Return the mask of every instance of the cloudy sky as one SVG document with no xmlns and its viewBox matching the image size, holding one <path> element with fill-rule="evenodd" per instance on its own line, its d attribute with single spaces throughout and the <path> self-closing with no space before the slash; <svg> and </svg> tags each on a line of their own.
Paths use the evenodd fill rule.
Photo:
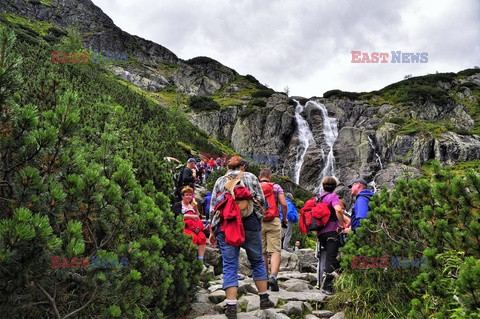
<svg viewBox="0 0 480 319">
<path fill-rule="evenodd" d="M 243 75 L 252 74 L 261 82 L 278 91 L 284 91 L 287 86 L 290 94 L 306 97 L 320 96 L 326 91 L 333 89 L 356 92 L 377 90 L 387 85 L 404 79 L 405 74 L 416 76 L 439 72 L 454 72 L 480 65 L 480 0 L 444 0 L 426 1 L 404 0 L 395 1 L 309 0 L 93 0 L 122 30 L 163 45 L 184 60 L 199 56 L 209 56 Z M 404 53 L 428 53 L 428 63 L 392 63 L 392 50 Z M 352 50 L 364 53 L 388 53 L 387 63 L 352 63 Z"/>
</svg>

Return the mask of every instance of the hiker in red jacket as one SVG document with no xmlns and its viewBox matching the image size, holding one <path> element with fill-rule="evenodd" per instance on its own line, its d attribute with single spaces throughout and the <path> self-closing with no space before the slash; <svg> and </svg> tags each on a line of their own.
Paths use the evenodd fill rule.
<svg viewBox="0 0 480 319">
<path fill-rule="evenodd" d="M 260 307 L 262 310 L 276 306 L 269 298 L 267 292 L 267 272 L 263 261 L 261 237 L 260 233 L 261 229 L 261 221 L 263 217 L 263 213 L 258 205 L 263 206 L 265 201 L 261 187 L 257 178 L 254 174 L 240 170 L 246 163 L 240 156 L 236 155 L 231 157 L 228 163 L 228 170 L 225 176 L 218 178 L 212 192 L 212 201 L 210 207 L 211 211 L 210 216 L 211 220 L 212 230 L 210 237 L 210 241 L 213 245 L 216 237 L 222 254 L 223 266 L 223 288 L 226 294 L 226 304 L 225 313 L 228 319 L 233 319 L 237 318 L 236 298 L 238 287 L 238 281 L 239 255 L 240 247 L 243 247 L 246 251 L 249 262 L 252 268 L 253 279 L 258 290 L 260 298 Z M 227 243 L 225 228 L 225 221 L 222 216 L 229 216 L 234 215 L 235 219 L 232 218 L 232 222 L 237 222 L 239 214 L 241 216 L 240 221 L 242 225 L 236 225 L 243 227 L 244 233 L 244 242 L 239 246 L 234 246 Z M 251 195 L 251 199 L 246 202 L 242 202 L 236 207 L 237 203 L 230 198 L 232 194 L 226 191 L 226 184 L 235 178 L 240 175 L 239 187 L 243 187 L 247 188 Z M 217 205 L 217 201 L 228 203 L 228 212 L 224 209 L 214 210 Z M 254 206 L 254 202 L 259 203 Z"/>
<path fill-rule="evenodd" d="M 181 190 L 182 201 L 177 202 L 173 205 L 172 210 L 175 215 L 183 215 L 184 222 L 185 224 L 184 233 L 192 237 L 192 243 L 198 246 L 198 258 L 203 262 L 206 267 L 209 267 L 210 265 L 204 261 L 204 256 L 206 249 L 206 237 L 203 231 L 205 230 L 204 225 L 201 219 L 198 211 L 196 202 L 193 199 L 193 188 L 186 186 Z"/>
</svg>

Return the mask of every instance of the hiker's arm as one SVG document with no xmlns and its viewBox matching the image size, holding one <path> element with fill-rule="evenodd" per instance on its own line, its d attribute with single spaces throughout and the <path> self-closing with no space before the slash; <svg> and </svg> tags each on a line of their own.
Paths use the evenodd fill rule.
<svg viewBox="0 0 480 319">
<path fill-rule="evenodd" d="M 338 221 L 339 221 L 342 228 L 344 227 L 344 217 L 343 210 L 341 205 L 335 205 L 334 207 Z"/>
<path fill-rule="evenodd" d="M 367 214 L 369 209 L 368 203 L 369 201 L 363 196 L 358 196 L 355 204 L 355 208 L 356 218 L 359 219 L 363 219 L 367 218 Z"/>
<path fill-rule="evenodd" d="M 184 220 L 188 220 L 188 219 L 196 221 L 199 220 L 199 216 L 194 214 L 185 214 L 184 216 Z"/>
<path fill-rule="evenodd" d="M 344 215 L 345 227 L 347 228 L 351 226 L 351 219 L 348 217 Z"/>
<path fill-rule="evenodd" d="M 217 181 L 215 183 L 214 188 L 213 188 L 211 197 L 210 202 L 209 211 L 210 221 L 210 223 L 213 218 L 213 213 L 215 206 L 215 200 L 217 196 L 218 190 L 218 185 L 219 181 L 217 178 Z"/>
<path fill-rule="evenodd" d="M 285 196 L 283 193 L 278 195 L 278 199 L 282 208 L 282 219 L 284 223 L 287 223 L 287 219 L 288 207 L 286 201 Z"/>
<path fill-rule="evenodd" d="M 251 191 L 253 197 L 261 203 L 262 206 L 262 208 L 265 203 L 265 199 L 264 196 L 263 191 L 258 180 L 255 176 L 255 181 L 251 183 L 251 187 L 250 191 Z"/>
</svg>

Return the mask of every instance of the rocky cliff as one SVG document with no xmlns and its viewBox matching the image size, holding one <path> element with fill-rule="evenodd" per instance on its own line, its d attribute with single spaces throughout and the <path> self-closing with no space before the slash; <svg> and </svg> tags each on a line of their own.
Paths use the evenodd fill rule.
<svg viewBox="0 0 480 319">
<path fill-rule="evenodd" d="M 77 27 L 83 36 L 85 47 L 98 52 L 120 52 L 129 54 L 129 64 L 110 67 L 113 73 L 145 90 L 153 92 L 164 89 L 169 86 L 175 86 L 180 93 L 199 95 L 213 94 L 226 84 L 232 81 L 237 74 L 235 71 L 210 58 L 196 58 L 186 61 L 180 59 L 172 52 L 166 48 L 153 42 L 127 33 L 118 28 L 108 16 L 90 0 L 33 0 L 29 1 L 21 0 L 0 1 L 0 12 L 18 15 L 30 19 L 47 23 L 53 27 L 48 31 L 50 36 L 65 35 L 67 27 Z"/>
<path fill-rule="evenodd" d="M 186 114 L 193 123 L 213 137 L 229 143 L 236 152 L 260 155 L 279 155 L 279 164 L 274 166 L 275 172 L 293 178 L 299 175 L 299 184 L 312 191 L 318 188 L 330 149 L 323 124 L 330 120 L 336 126 L 332 166 L 341 183 L 340 193 L 349 195 L 345 187 L 354 178 L 363 177 L 375 187 L 385 185 L 390 188 L 399 177 L 417 177 L 428 160 L 437 160 L 448 165 L 480 159 L 480 69 L 471 69 L 457 73 L 435 74 L 401 81 L 375 92 L 363 93 L 352 93 L 335 90 L 325 93 L 322 98 L 289 97 L 282 93 L 274 93 L 250 76 L 241 76 L 235 71 L 208 57 L 199 57 L 186 61 L 180 59 L 165 47 L 125 32 L 115 26 L 111 19 L 89 0 L 48 0 L 37 1 L 9 0 L 0 3 L 0 14 L 25 17 L 50 24 L 47 30 L 48 36 L 66 35 L 65 27 L 77 26 L 84 37 L 84 45 L 92 50 L 126 52 L 129 56 L 129 64 L 108 67 L 114 74 L 148 92 L 155 92 L 153 96 L 166 106 L 185 106 Z M 209 95 L 221 105 L 220 111 L 193 111 L 186 106 L 186 98 L 191 95 Z M 305 147 L 305 136 L 300 133 L 298 122 L 304 120 L 309 133 L 308 148 Z M 297 102 L 303 107 L 297 109 Z"/>
<path fill-rule="evenodd" d="M 300 184 L 313 191 L 318 186 L 329 149 L 325 138 L 324 117 L 318 105 L 323 104 L 328 111 L 328 117 L 333 117 L 337 125 L 338 135 L 333 147 L 336 169 L 335 174 L 343 185 L 340 192 L 348 196 L 345 186 L 354 178 L 363 177 L 375 187 L 386 185 L 390 189 L 398 178 L 412 178 L 420 175 L 422 166 L 429 160 L 437 160 L 445 164 L 452 164 L 480 159 L 480 137 L 476 134 L 478 130 L 478 116 L 480 92 L 480 70 L 468 70 L 455 74 L 449 74 L 447 78 L 437 82 L 438 74 L 407 80 L 399 87 L 358 95 L 350 95 L 346 92 L 327 92 L 324 98 L 313 98 L 309 100 L 301 97 L 288 97 L 284 94 L 274 94 L 268 99 L 265 107 L 259 107 L 243 116 L 246 105 L 228 107 L 218 112 L 203 112 L 190 114 L 191 121 L 213 136 L 231 141 L 233 149 L 241 153 L 266 154 L 278 154 L 281 162 L 274 168 L 278 173 L 294 177 L 301 138 L 295 113 L 296 100 L 305 107 L 300 115 L 306 120 L 315 141 L 306 151 L 300 174 Z M 396 90 L 396 94 L 400 94 L 402 90 L 412 94 L 404 87 L 415 86 L 415 81 L 430 81 L 430 86 L 423 87 L 418 99 L 400 101 L 391 96 L 391 90 Z M 435 94 L 430 95 L 432 87 Z"/>
</svg>

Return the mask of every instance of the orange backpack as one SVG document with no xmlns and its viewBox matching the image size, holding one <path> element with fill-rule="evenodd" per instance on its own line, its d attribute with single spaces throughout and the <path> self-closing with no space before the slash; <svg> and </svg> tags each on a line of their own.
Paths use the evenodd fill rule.
<svg viewBox="0 0 480 319">
<path fill-rule="evenodd" d="M 265 199 L 268 204 L 268 209 L 265 210 L 265 214 L 263 220 L 264 221 L 272 221 L 274 218 L 279 217 L 279 212 L 277 206 L 273 188 L 274 183 L 268 182 L 260 182 L 261 187 L 263 191 Z"/>
</svg>

